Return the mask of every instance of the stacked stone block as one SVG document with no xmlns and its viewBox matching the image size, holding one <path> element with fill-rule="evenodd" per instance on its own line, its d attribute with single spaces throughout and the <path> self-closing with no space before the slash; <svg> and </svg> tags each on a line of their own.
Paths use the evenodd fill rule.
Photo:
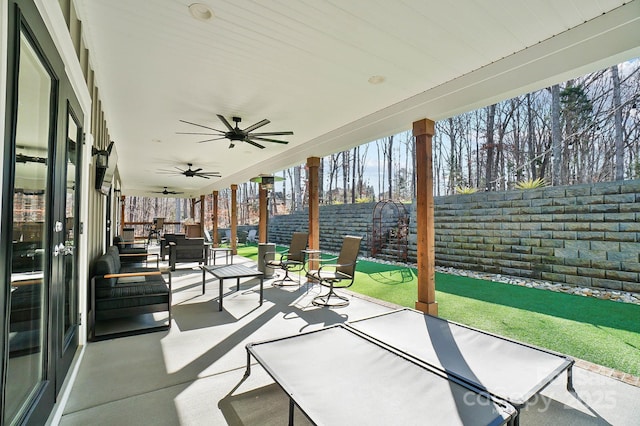
<svg viewBox="0 0 640 426">
<path fill-rule="evenodd" d="M 319 218 L 320 232 L 320 250 L 335 252 L 340 250 L 344 236 L 350 235 L 363 237 L 360 249 L 361 256 L 367 255 L 369 251 L 369 244 L 368 239 L 372 221 L 372 214 L 375 203 L 361 203 L 357 204 L 335 205 L 321 205 Z M 308 231 L 308 210 L 304 209 L 291 214 L 271 217 L 269 224 L 269 241 L 278 244 L 288 245 L 291 241 L 292 233 L 296 231 Z"/>
<path fill-rule="evenodd" d="M 540 279 L 580 286 L 600 287 L 616 290 L 640 292 L 640 180 L 503 192 L 493 192 L 435 198 L 435 217 L 436 261 L 437 265 Z"/>
</svg>

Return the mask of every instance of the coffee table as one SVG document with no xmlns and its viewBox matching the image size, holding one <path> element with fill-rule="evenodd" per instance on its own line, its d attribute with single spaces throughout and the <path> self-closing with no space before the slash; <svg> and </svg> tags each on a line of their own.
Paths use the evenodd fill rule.
<svg viewBox="0 0 640 426">
<path fill-rule="evenodd" d="M 236 279 L 236 291 L 240 291 L 240 278 L 251 278 L 255 277 L 260 279 L 259 305 L 262 305 L 263 297 L 263 273 L 255 269 L 253 269 L 243 265 L 227 265 L 225 266 L 201 265 L 202 273 L 202 294 L 205 294 L 205 285 L 206 273 L 209 273 L 219 280 L 219 311 L 223 311 L 223 281 L 226 279 Z"/>
</svg>

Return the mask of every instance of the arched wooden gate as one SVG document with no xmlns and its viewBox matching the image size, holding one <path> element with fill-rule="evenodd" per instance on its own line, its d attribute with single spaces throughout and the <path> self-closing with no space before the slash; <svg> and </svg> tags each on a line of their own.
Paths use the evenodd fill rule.
<svg viewBox="0 0 640 426">
<path fill-rule="evenodd" d="M 392 261 L 407 262 L 409 221 L 409 214 L 404 204 L 389 200 L 377 202 L 374 208 L 372 218 L 372 228 L 370 245 L 372 257 Z"/>
</svg>

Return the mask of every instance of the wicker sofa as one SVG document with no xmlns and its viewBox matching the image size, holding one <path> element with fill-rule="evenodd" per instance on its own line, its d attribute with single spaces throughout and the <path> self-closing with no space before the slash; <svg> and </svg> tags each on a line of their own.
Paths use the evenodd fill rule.
<svg viewBox="0 0 640 426">
<path fill-rule="evenodd" d="M 96 322 L 118 318 L 135 316 L 143 314 L 167 311 L 169 316 L 168 324 L 163 326 L 133 330 L 123 333 L 115 333 L 119 335 L 126 334 L 135 334 L 169 328 L 171 323 L 171 272 L 167 270 L 161 271 L 157 266 L 153 268 L 123 265 L 121 261 L 121 256 L 117 247 L 112 246 L 94 262 L 93 268 L 94 272 L 91 279 L 90 298 L 91 303 L 89 318 L 89 340 L 96 340 L 118 336 L 114 335 L 106 335 L 96 336 L 95 328 Z M 166 280 L 164 274 L 168 275 Z"/>
</svg>

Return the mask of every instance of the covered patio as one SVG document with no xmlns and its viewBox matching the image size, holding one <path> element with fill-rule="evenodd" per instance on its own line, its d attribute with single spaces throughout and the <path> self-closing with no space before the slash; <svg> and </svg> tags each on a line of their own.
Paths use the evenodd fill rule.
<svg viewBox="0 0 640 426">
<path fill-rule="evenodd" d="M 35 269 L 43 289 L 35 302 L 37 340 L 30 368 L 22 368 L 20 357 L 9 358 L 9 334 L 4 332 L 3 393 L 11 393 L 13 384 L 28 384 L 23 393 L 14 392 L 14 407 L 2 406 L 3 422 L 83 424 L 283 424 L 288 399 L 259 368 L 243 382 L 247 342 L 303 332 L 387 311 L 395 307 L 353 296 L 347 308 L 336 310 L 313 307 L 309 302 L 318 288 L 275 289 L 266 281 L 264 303 L 258 307 L 252 282 L 225 298 L 225 311 L 217 312 L 216 291 L 201 292 L 201 272 L 195 267 L 176 271 L 173 282 L 173 320 L 171 330 L 88 344 L 89 286 L 95 263 L 122 230 L 121 204 L 126 195 L 202 197 L 230 187 L 233 202 L 238 185 L 301 163 L 308 168 L 309 249 L 319 249 L 318 188 L 320 158 L 411 128 L 415 143 L 417 178 L 416 194 L 419 285 L 415 308 L 437 316 L 434 282 L 432 140 L 436 121 L 551 85 L 640 56 L 640 0 L 596 0 L 569 2 L 427 2 L 420 0 L 396 2 L 285 2 L 160 0 L 152 2 L 121 0 L 9 0 L 0 6 L 2 58 L 0 78 L 6 85 L 0 118 L 4 132 L 2 253 L 10 259 L 16 212 L 10 209 L 15 194 L 25 192 L 16 168 L 23 148 L 38 148 L 30 157 L 30 172 L 47 165 L 37 180 L 42 210 L 38 240 L 43 257 Z M 568 393 L 559 379 L 523 412 L 521 424 L 629 424 L 638 418 L 639 389 L 577 368 L 574 380 L 578 395 Z M 259 242 L 266 242 L 266 186 L 262 185 Z M 12 305 L 8 283 L 0 303 L 8 319 Z M 8 259 L 3 269 L 7 284 L 15 273 Z M 426 407 L 416 424 L 426 420 L 434 407 Z M 31 130 L 38 128 L 39 137 L 34 144 Z M 231 241 L 238 224 L 231 221 Z"/>
<path fill-rule="evenodd" d="M 206 295 L 201 295 L 199 269 L 186 266 L 174 273 L 174 324 L 172 330 L 93 343 L 87 346 L 81 366 L 74 373 L 75 381 L 60 420 L 60 425 L 85 425 L 99 420 L 101 424 L 182 425 L 279 425 L 287 423 L 288 397 L 252 358 L 252 374 L 243 380 L 246 364 L 245 344 L 305 332 L 390 311 L 398 307 L 376 300 L 370 300 L 351 294 L 349 307 L 337 309 L 316 308 L 310 301 L 321 290 L 316 286 L 279 288 L 269 285 L 276 277 L 266 282 L 264 303 L 261 307 L 256 304 L 257 281 L 242 284 L 241 292 L 232 292 L 232 284 L 225 288 L 225 311 L 217 312 L 217 292 L 213 280 L 208 280 Z M 574 425 L 633 424 L 640 414 L 636 403 L 640 396 L 640 388 L 575 366 L 573 371 L 576 394 L 566 391 L 566 375 L 562 374 L 538 395 L 531 399 L 520 415 L 520 425 Z M 310 424 L 303 414 L 296 410 L 295 424 Z M 320 360 L 309 358 L 308 370 L 313 372 Z M 250 260 L 236 256 L 235 263 L 252 265 Z M 424 416 L 435 407 L 424 406 Z M 326 388 L 325 392 L 350 391 Z M 350 353 L 344 353 L 345 361 L 354 356 Z M 416 424 L 424 424 L 422 418 L 416 418 Z M 377 377 L 370 377 L 371 384 Z"/>
</svg>

